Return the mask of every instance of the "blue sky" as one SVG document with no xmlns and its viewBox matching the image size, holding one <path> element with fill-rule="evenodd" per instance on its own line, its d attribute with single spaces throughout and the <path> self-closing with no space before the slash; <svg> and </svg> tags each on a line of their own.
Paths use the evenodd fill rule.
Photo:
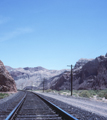
<svg viewBox="0 0 107 120">
<path fill-rule="evenodd" d="M 40 66 L 44 67 L 48 69 L 68 69 L 67 65 L 74 64 L 81 58 L 94 58 L 101 55 L 105 55 L 107 51 L 106 49 L 107 43 L 107 0 L 0 0 L 0 60 L 2 60 L 4 64 L 10 66 L 14 68 L 23 67 L 33 67 Z"/>
</svg>

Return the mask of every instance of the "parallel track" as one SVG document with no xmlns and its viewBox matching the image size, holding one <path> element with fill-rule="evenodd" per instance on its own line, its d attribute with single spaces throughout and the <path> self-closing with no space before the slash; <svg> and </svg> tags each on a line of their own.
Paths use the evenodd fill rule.
<svg viewBox="0 0 107 120">
<path fill-rule="evenodd" d="M 18 104 L 8 116 L 5 120 L 77 120 L 77 119 L 68 113 L 63 110 L 52 103 L 43 98 L 36 94 L 35 93 L 27 92 L 26 94 Z"/>
</svg>

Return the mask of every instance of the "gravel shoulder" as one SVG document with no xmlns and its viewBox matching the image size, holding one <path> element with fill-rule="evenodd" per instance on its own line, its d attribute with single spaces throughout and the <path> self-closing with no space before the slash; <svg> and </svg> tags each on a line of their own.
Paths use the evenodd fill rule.
<svg viewBox="0 0 107 120">
<path fill-rule="evenodd" d="M 65 96 L 48 93 L 38 93 L 44 95 L 46 95 L 44 96 L 50 97 L 63 102 L 71 105 L 82 109 L 96 114 L 102 116 L 107 117 L 107 103 L 97 101 L 85 98 L 77 98 L 69 96 Z"/>
<path fill-rule="evenodd" d="M 18 106 L 18 104 L 25 94 L 25 92 L 20 91 L 16 93 L 8 93 L 11 95 L 5 98 L 0 100 L 0 120 L 5 120 L 6 118 L 10 113 L 16 106 L 17 104 Z"/>
<path fill-rule="evenodd" d="M 2 103 L 6 102 L 14 97 L 19 93 L 17 92 L 15 93 L 9 93 L 9 96 L 6 97 L 2 99 L 0 99 L 0 104 L 4 104 Z"/>
</svg>

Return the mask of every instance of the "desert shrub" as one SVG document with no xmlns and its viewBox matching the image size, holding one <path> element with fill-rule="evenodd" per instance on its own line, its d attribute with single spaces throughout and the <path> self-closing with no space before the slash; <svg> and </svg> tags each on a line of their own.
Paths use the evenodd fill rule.
<svg viewBox="0 0 107 120">
<path fill-rule="evenodd" d="M 47 89 L 46 92 L 51 92 L 52 90 L 51 89 Z"/>
<path fill-rule="evenodd" d="M 90 96 L 92 97 L 96 95 L 97 94 L 95 90 L 89 90 Z"/>
<path fill-rule="evenodd" d="M 107 93 L 106 91 L 99 91 L 98 93 L 98 97 L 105 97 L 105 96 Z"/>
<path fill-rule="evenodd" d="M 4 99 L 3 98 L 8 96 L 8 94 L 6 93 L 0 93 L 0 99 Z"/>
<path fill-rule="evenodd" d="M 73 90 L 73 93 L 78 93 L 78 90 Z"/>
<path fill-rule="evenodd" d="M 65 91 L 61 90 L 59 91 L 57 92 L 59 93 L 63 93 Z"/>
<path fill-rule="evenodd" d="M 90 94 L 88 90 L 83 90 L 85 91 L 81 91 L 79 94 L 80 97 L 85 97 L 89 98 L 90 96 Z"/>
<path fill-rule="evenodd" d="M 58 91 L 62 93 L 63 92 L 68 92 L 68 90 L 62 90 Z"/>
<path fill-rule="evenodd" d="M 106 100 L 107 98 L 107 94 L 106 92 L 104 96 L 105 98 Z"/>
</svg>

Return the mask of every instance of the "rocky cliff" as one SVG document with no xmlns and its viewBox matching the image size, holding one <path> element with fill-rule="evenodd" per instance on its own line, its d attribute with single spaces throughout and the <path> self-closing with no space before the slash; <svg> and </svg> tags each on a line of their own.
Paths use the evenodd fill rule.
<svg viewBox="0 0 107 120">
<path fill-rule="evenodd" d="M 76 64 L 73 70 L 73 89 L 77 89 L 75 90 L 82 89 L 107 89 L 107 54 L 104 56 L 100 56 L 94 59 L 86 60 L 88 59 L 83 60 L 85 59 L 80 59 Z M 53 86 L 50 88 L 57 89 L 70 89 L 70 81 L 71 77 L 70 76 L 70 72 L 66 72 L 66 75 L 65 73 L 60 76 L 56 79 L 56 81 L 52 80 L 55 82 L 53 82 Z"/>
<path fill-rule="evenodd" d="M 74 76 L 73 83 L 74 89 L 103 89 L 107 88 L 106 85 L 107 87 L 106 81 L 107 81 L 105 78 L 105 84 L 103 84 L 103 80 L 104 82 L 103 77 L 106 75 L 107 68 L 106 70 L 105 65 L 107 62 L 107 58 L 104 56 L 100 56 L 96 58 L 91 61 L 87 62 L 82 68 L 78 70 L 74 70 L 73 75 Z M 103 71 L 105 71 L 105 75 L 104 75 Z"/>
<path fill-rule="evenodd" d="M 15 81 L 14 80 L 9 73 L 5 68 L 5 67 L 2 61 L 0 61 L 0 91 L 4 92 L 8 92 L 6 91 L 11 92 L 16 92 L 17 91 Z"/>
<path fill-rule="evenodd" d="M 100 62 L 99 67 L 98 65 L 97 76 L 95 77 L 95 81 L 93 81 L 93 88 L 96 89 L 107 89 L 107 55 L 106 58 L 105 58 L 102 60 Z"/>
<path fill-rule="evenodd" d="M 74 69 L 78 69 L 83 67 L 86 63 L 93 60 L 94 59 L 86 59 L 82 58 L 80 59 L 76 62 L 76 63 L 74 67 Z"/>
<path fill-rule="evenodd" d="M 41 82 L 41 84 L 39 86 L 40 89 L 43 89 L 43 85 L 44 83 L 44 87 L 45 91 L 47 89 L 54 89 L 59 90 L 66 89 L 70 89 L 69 82 L 70 84 L 70 80 L 68 76 L 71 74 L 67 75 L 67 73 L 66 75 L 67 71 L 64 71 L 64 72 L 60 74 L 50 78 L 49 80 L 45 79 L 43 80 L 45 81 Z"/>
</svg>

